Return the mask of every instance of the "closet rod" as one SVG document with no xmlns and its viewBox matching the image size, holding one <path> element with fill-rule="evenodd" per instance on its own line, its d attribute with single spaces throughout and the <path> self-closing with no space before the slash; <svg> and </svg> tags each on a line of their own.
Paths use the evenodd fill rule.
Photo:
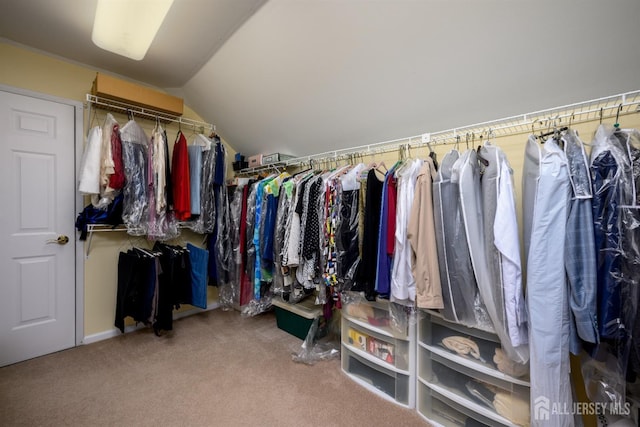
<svg viewBox="0 0 640 427">
<path fill-rule="evenodd" d="M 122 225 L 98 224 L 87 224 L 87 238 L 85 248 L 85 259 L 89 259 L 90 249 L 91 251 L 92 239 L 94 232 L 127 232 L 126 226 Z M 192 224 L 188 222 L 182 221 L 178 221 L 178 229 L 189 229 Z M 139 237 L 147 237 L 145 236 L 136 236 Z"/>
<path fill-rule="evenodd" d="M 86 94 L 86 100 L 89 110 L 89 117 L 91 113 L 90 109 L 92 105 L 98 106 L 107 109 L 114 109 L 124 112 L 125 114 L 130 111 L 134 116 L 144 116 L 153 119 L 158 119 L 165 121 L 173 122 L 190 127 L 208 129 L 214 133 L 216 130 L 216 125 L 187 118 L 181 117 L 164 112 L 146 108 L 100 97 L 90 94 Z"/>
<path fill-rule="evenodd" d="M 605 119 L 640 112 L 640 90 L 636 90 L 619 94 L 537 111 L 445 130 L 342 149 L 334 150 L 290 159 L 279 164 L 282 167 L 297 166 L 314 162 L 321 162 L 331 160 L 342 160 L 354 154 L 375 155 L 397 150 L 404 145 L 408 145 L 413 148 L 423 147 L 429 145 L 439 145 L 457 143 L 466 144 L 466 135 L 473 135 L 477 138 L 486 138 L 490 134 L 494 137 L 501 137 L 526 133 L 532 133 L 537 125 L 539 130 L 549 127 L 581 123 L 594 120 Z M 268 166 L 252 168 L 251 172 L 256 172 Z M 250 171 L 239 171 L 245 173 Z"/>
</svg>

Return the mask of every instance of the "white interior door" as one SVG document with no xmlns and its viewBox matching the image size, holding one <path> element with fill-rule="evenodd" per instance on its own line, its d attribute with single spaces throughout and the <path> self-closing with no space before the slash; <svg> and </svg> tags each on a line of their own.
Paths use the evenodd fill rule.
<svg viewBox="0 0 640 427">
<path fill-rule="evenodd" d="M 73 106 L 53 101 L 26 96 L 0 90 L 0 237 L 3 241 L 0 245 L 0 366 L 17 362 L 75 346 L 75 246 L 74 241 L 75 159 L 75 110 Z M 66 236 L 69 243 L 63 244 Z"/>
</svg>

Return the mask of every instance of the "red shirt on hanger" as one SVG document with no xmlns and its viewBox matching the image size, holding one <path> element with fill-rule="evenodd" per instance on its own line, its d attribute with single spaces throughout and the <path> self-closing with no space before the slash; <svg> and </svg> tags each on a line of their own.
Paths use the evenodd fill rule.
<svg viewBox="0 0 640 427">
<path fill-rule="evenodd" d="M 190 175 L 187 145 L 187 141 L 183 133 L 179 130 L 173 149 L 173 153 L 171 173 L 171 179 L 173 191 L 173 207 L 177 219 L 181 221 L 189 219 L 191 214 L 190 187 Z"/>
</svg>

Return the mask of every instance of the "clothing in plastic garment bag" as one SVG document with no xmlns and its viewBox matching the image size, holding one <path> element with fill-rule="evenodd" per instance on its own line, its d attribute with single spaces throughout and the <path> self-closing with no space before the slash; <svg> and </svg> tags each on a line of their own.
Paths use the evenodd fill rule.
<svg viewBox="0 0 640 427">
<path fill-rule="evenodd" d="M 148 190 L 147 169 L 148 147 L 149 143 L 144 130 L 133 120 L 131 120 L 121 128 L 121 136 L 123 152 L 123 159 L 125 174 L 125 184 L 123 190 L 123 221 L 130 235 L 145 235 L 147 230 Z"/>
<path fill-rule="evenodd" d="M 152 134 L 148 153 L 149 157 L 148 166 L 149 199 L 148 203 L 149 209 L 149 214 L 147 232 L 147 237 L 151 240 L 167 240 L 175 238 L 179 235 L 178 225 L 174 213 L 168 210 L 167 185 L 168 183 L 166 170 L 168 146 L 165 137 L 166 132 L 157 124 Z"/>
<path fill-rule="evenodd" d="M 633 196 L 631 168 L 625 146 L 615 135 L 615 128 L 601 124 L 596 133 L 591 154 L 591 168 L 593 187 L 593 213 L 598 271 L 598 324 L 601 338 L 625 340 L 631 326 L 624 323 L 622 318 L 621 279 L 621 270 L 622 254 L 620 250 L 619 207 L 633 204 Z"/>
<path fill-rule="evenodd" d="M 634 208 L 637 201 L 632 159 L 637 157 L 638 144 L 637 131 L 617 129 L 609 125 L 601 125 L 596 132 L 591 153 L 591 174 L 593 189 L 593 213 L 597 263 L 598 324 L 601 341 L 591 355 L 594 359 L 586 361 L 583 367 L 586 382 L 592 386 L 588 388 L 590 400 L 607 403 L 620 404 L 625 403 L 627 370 L 632 344 L 638 301 L 638 285 L 637 274 L 627 272 L 633 267 L 634 249 L 625 247 L 625 242 L 634 242 Z M 631 359 L 631 367 L 637 366 L 634 355 Z"/>
<path fill-rule="evenodd" d="M 460 205 L 459 190 L 457 184 L 451 181 L 452 169 L 453 165 L 459 158 L 458 150 L 451 150 L 442 160 L 441 165 L 433 185 L 433 197 L 436 241 L 444 307 L 442 314 L 448 320 L 471 326 L 476 326 L 475 307 L 474 303 L 478 293 L 477 286 L 471 262 Z"/>
<path fill-rule="evenodd" d="M 359 199 L 360 193 L 357 178 L 360 172 L 364 168 L 364 164 L 360 164 L 353 167 L 341 180 L 341 192 L 339 212 L 339 218 L 337 228 L 336 245 L 338 253 L 337 262 L 338 279 L 340 290 L 346 291 L 352 288 L 354 276 L 359 262 L 359 240 L 358 236 L 359 214 Z"/>
<path fill-rule="evenodd" d="M 622 227 L 624 231 L 623 236 L 624 258 L 622 271 L 629 299 L 633 303 L 628 305 L 635 316 L 630 353 L 630 366 L 637 377 L 640 373 L 640 317 L 636 312 L 640 295 L 638 295 L 638 290 L 640 286 L 640 252 L 640 205 L 634 206 L 624 206 L 621 210 Z"/>
<path fill-rule="evenodd" d="M 483 216 L 476 214 L 483 211 L 482 207 L 483 203 L 480 182 L 480 172 L 476 153 L 472 150 L 467 150 L 454 165 L 454 174 L 458 176 L 462 209 L 472 262 L 478 285 L 479 291 L 496 333 L 500 339 L 504 351 L 511 360 L 523 364 L 529 360 L 529 350 L 526 345 L 514 346 L 503 322 L 504 313 L 498 310 L 504 310 L 502 299 L 494 299 L 494 286 L 488 266 L 488 256 L 485 245 L 486 241 Z M 492 160 L 496 163 L 496 157 Z"/>
<path fill-rule="evenodd" d="M 96 196 L 100 193 L 100 172 L 101 150 L 102 136 L 103 130 L 99 126 L 95 126 L 90 129 L 86 144 L 84 149 L 80 167 L 78 191 L 82 194 Z"/>
<path fill-rule="evenodd" d="M 241 226 L 244 219 L 242 215 L 245 208 L 243 198 L 246 183 L 233 187 L 233 193 L 230 204 L 230 236 L 232 251 L 232 269 L 230 272 L 230 283 L 232 287 L 232 303 L 240 306 L 240 291 L 242 279 L 243 253 L 244 246 L 241 242 L 243 231 L 247 231 Z"/>
<path fill-rule="evenodd" d="M 424 255 L 422 240 L 413 236 L 419 235 L 418 229 L 426 223 L 418 220 L 424 218 L 420 216 L 425 209 L 425 202 L 432 213 L 431 188 L 431 174 L 432 168 L 427 166 L 422 171 L 423 161 L 419 159 L 415 160 L 409 160 L 395 172 L 399 181 L 396 217 L 395 248 L 391 281 L 391 301 L 405 305 L 412 305 L 416 298 L 417 290 L 423 296 L 427 304 L 432 304 L 432 308 L 442 308 L 442 304 L 439 277 L 435 280 L 431 275 L 422 274 L 424 270 L 413 271 L 425 263 L 424 258 L 416 260 L 414 254 L 418 256 Z M 431 235 L 431 239 L 435 250 L 435 236 Z M 420 282 L 419 288 L 416 290 L 416 282 Z M 419 201 L 414 207 L 414 200 Z M 420 298 L 418 298 L 418 306 L 420 306 Z M 431 217 L 430 229 L 433 222 Z M 430 268 L 427 272 L 433 272 Z M 421 192 L 420 196 L 416 192 Z"/>
<path fill-rule="evenodd" d="M 622 227 L 624 231 L 622 244 L 624 252 L 623 273 L 623 277 L 629 284 L 637 289 L 640 287 L 640 261 L 640 131 L 635 129 L 627 131 L 629 137 L 628 142 L 628 146 L 632 168 L 635 196 L 632 206 L 626 206 L 622 208 L 621 216 L 622 220 Z M 630 358 L 630 366 L 637 377 L 640 373 L 640 317 L 637 312 L 640 295 L 632 301 L 636 303 L 632 310 L 636 313 L 632 339 L 632 346 Z"/>
<path fill-rule="evenodd" d="M 204 234 L 213 232 L 216 224 L 215 220 L 217 215 L 216 206 L 216 196 L 214 192 L 214 183 L 216 163 L 216 151 L 214 148 L 214 142 L 202 135 L 197 136 L 198 143 L 203 145 L 201 159 L 202 165 L 202 169 L 200 177 L 200 214 L 193 228 L 196 232 Z"/>
<path fill-rule="evenodd" d="M 256 189 L 258 185 L 258 181 L 250 185 L 246 205 L 246 224 L 245 241 L 246 253 L 245 274 L 246 280 L 241 283 L 241 294 L 240 298 L 242 302 L 248 303 L 254 299 L 254 274 L 256 251 L 253 241 L 255 219 Z"/>
<path fill-rule="evenodd" d="M 488 286 L 480 288 L 480 293 L 487 307 L 491 306 L 493 310 L 492 322 L 503 343 L 505 338 L 509 340 L 510 345 L 518 351 L 525 361 L 528 357 L 526 319 L 523 294 L 518 231 L 510 167 L 503 150 L 486 142 L 479 150 L 478 155 L 482 157 L 484 168 L 481 179 L 483 219 L 486 258 L 488 262 L 489 281 Z"/>
<path fill-rule="evenodd" d="M 543 398 L 560 406 L 571 408 L 573 403 L 570 374 L 569 358 L 570 326 L 568 290 L 565 268 L 565 239 L 569 200 L 571 191 L 566 156 L 554 140 L 548 140 L 541 149 L 534 137 L 527 141 L 524 169 L 524 175 L 527 180 L 537 180 L 537 184 L 529 183 L 525 190 L 535 191 L 535 197 L 525 193 L 525 199 L 534 201 L 528 252 L 527 275 L 527 301 L 530 323 L 529 327 L 531 395 L 532 409 L 531 418 L 533 426 L 574 426 L 574 420 L 571 414 L 550 414 L 549 421 L 542 421 L 534 417 L 535 403 Z"/>
<path fill-rule="evenodd" d="M 457 252 L 462 254 L 466 251 L 466 255 L 459 255 L 460 260 L 469 257 L 468 266 L 472 279 L 477 287 L 474 296 L 473 308 L 476 327 L 486 331 L 495 332 L 491 319 L 483 301 L 477 286 L 479 274 L 486 270 L 486 265 L 475 267 L 471 249 L 472 245 L 469 239 L 472 236 L 476 236 L 477 232 L 470 228 L 465 220 L 465 216 L 470 214 L 468 205 L 465 212 L 465 206 L 471 199 L 470 194 L 463 198 L 462 189 L 462 182 L 465 181 L 465 187 L 474 188 L 470 182 L 477 178 L 474 176 L 479 173 L 476 154 L 475 150 L 468 150 L 460 155 L 451 167 L 451 183 L 456 187 L 457 208 L 461 230 L 457 232 L 463 240 L 459 240 Z M 477 215 L 472 220 L 481 222 L 481 216 Z M 480 254 L 476 254 L 476 262 L 481 258 Z M 476 250 L 482 249 L 482 246 L 477 246 Z M 479 187 L 479 175 L 476 180 Z M 475 221 L 470 224 L 476 227 Z M 472 162 L 470 167 L 467 162 Z"/>
<path fill-rule="evenodd" d="M 282 256 L 285 240 L 286 226 L 292 201 L 294 187 L 292 179 L 288 178 L 280 187 L 277 211 L 276 216 L 276 221 L 273 250 L 274 263 L 273 286 L 273 294 L 282 296 L 284 289 L 284 276 L 282 263 L 283 255 Z"/>
<path fill-rule="evenodd" d="M 99 194 L 93 194 L 91 198 L 92 205 L 100 209 L 106 209 L 109 204 L 113 201 L 124 184 L 124 173 L 122 163 L 122 151 L 119 130 L 119 125 L 111 113 L 108 113 L 102 128 L 102 138 L 100 152 Z M 87 143 L 87 150 L 92 146 Z"/>
<path fill-rule="evenodd" d="M 590 173 L 586 153 L 582 142 L 574 130 L 569 130 L 561 137 L 567 159 L 572 192 L 567 223 L 565 262 L 569 287 L 569 298 L 572 317 L 571 328 L 571 353 L 578 355 L 582 348 L 580 340 L 591 343 L 598 343 L 597 318 L 597 302 L 596 298 L 597 284 L 596 254 L 594 236 L 592 205 L 592 189 Z"/>
<path fill-rule="evenodd" d="M 364 211 L 360 213 L 360 217 L 363 224 L 362 249 L 362 254 L 356 275 L 356 279 L 355 284 L 352 290 L 357 291 L 364 291 L 367 299 L 371 300 L 375 298 L 376 265 L 377 263 L 377 245 L 380 216 L 383 183 L 378 177 L 375 169 L 370 169 L 367 175 Z"/>
<path fill-rule="evenodd" d="M 408 227 L 407 237 L 412 250 L 411 270 L 416 279 L 415 284 L 414 295 L 417 306 L 421 308 L 440 309 L 444 308 L 437 256 L 435 226 L 432 193 L 433 179 L 436 174 L 432 159 L 427 157 L 419 166 L 413 201 L 408 222 Z M 401 206 L 402 202 L 399 191 L 398 198 L 398 217 L 396 235 L 398 237 L 398 228 L 405 226 L 400 220 Z M 396 255 L 400 243 L 396 238 Z M 396 267 L 394 257 L 394 268 Z"/>
<path fill-rule="evenodd" d="M 304 288 L 309 289 L 315 288 L 320 279 L 319 275 L 320 271 L 319 265 L 320 261 L 320 245 L 322 188 L 322 176 L 313 176 L 305 187 L 302 201 L 301 234 L 301 264 L 296 273 L 298 280 Z"/>
<path fill-rule="evenodd" d="M 215 215 L 213 219 L 215 223 L 213 230 L 207 237 L 207 244 L 209 251 L 209 274 L 219 286 L 223 286 L 225 293 L 228 289 L 230 264 L 231 261 L 230 256 L 231 252 L 230 241 L 228 237 L 229 219 L 228 207 L 229 209 L 228 194 L 224 181 L 226 173 L 226 150 L 220 139 L 216 136 L 212 148 L 215 152 L 214 180 L 207 184 L 212 187 L 215 200 Z"/>
<path fill-rule="evenodd" d="M 198 140 L 196 136 L 195 142 L 187 147 L 188 151 L 190 179 L 190 191 L 191 213 L 192 216 L 200 215 L 201 211 L 201 204 L 200 197 L 201 193 L 202 159 L 203 146 L 202 146 L 197 143 Z"/>
<path fill-rule="evenodd" d="M 281 250 L 282 282 L 283 289 L 281 294 L 284 300 L 289 300 L 289 296 L 293 293 L 296 283 L 296 270 L 299 263 L 300 227 L 300 217 L 296 210 L 298 202 L 298 197 L 300 193 L 299 189 L 305 176 L 299 175 L 284 183 L 284 186 L 287 197 L 290 201 L 286 212 L 282 212 L 286 221 L 284 228 L 283 245 Z"/>
<path fill-rule="evenodd" d="M 233 238 L 231 230 L 231 218 L 228 194 L 229 190 L 225 185 L 221 185 L 218 192 L 217 217 L 217 237 L 214 248 L 216 268 L 218 276 L 218 282 L 220 298 L 221 303 L 230 306 L 233 302 L 235 298 L 232 279 L 235 265 L 233 254 Z M 207 239 L 212 239 L 210 234 Z M 211 259 L 208 263 L 211 264 Z"/>
</svg>

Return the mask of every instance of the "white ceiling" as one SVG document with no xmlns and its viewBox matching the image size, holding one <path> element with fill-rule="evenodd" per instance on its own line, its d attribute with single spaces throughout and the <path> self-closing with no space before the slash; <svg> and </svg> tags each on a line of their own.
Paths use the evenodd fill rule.
<svg viewBox="0 0 640 427">
<path fill-rule="evenodd" d="M 98 48 L 90 41 L 97 0 L 0 0 L 0 36 L 31 47 L 48 52 L 162 88 L 180 88 L 209 60 L 224 43 L 266 0 L 175 0 L 143 61 L 135 61 Z M 152 6 L 154 0 L 147 0 Z"/>
<path fill-rule="evenodd" d="M 640 0 L 448 0 L 176 0 L 147 57 L 140 64 L 92 47 L 90 36 L 95 0 L 1 0 L 3 13 L 0 17 L 0 36 L 8 39 L 180 93 L 191 108 L 218 126 L 219 133 L 243 154 L 278 151 L 302 155 L 446 129 L 640 88 Z"/>
</svg>

